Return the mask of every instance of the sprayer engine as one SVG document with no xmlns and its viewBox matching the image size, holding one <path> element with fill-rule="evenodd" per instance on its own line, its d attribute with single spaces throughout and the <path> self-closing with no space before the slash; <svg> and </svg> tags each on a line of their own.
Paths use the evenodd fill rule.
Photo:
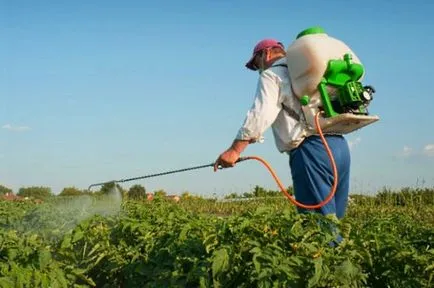
<svg viewBox="0 0 434 288">
<path fill-rule="evenodd" d="M 345 54 L 343 59 L 334 60 L 330 60 L 325 73 L 318 87 L 320 92 L 322 102 L 325 113 L 324 117 L 333 117 L 345 113 L 349 113 L 359 115 L 368 115 L 368 111 L 367 107 L 373 98 L 373 93 L 375 93 L 375 89 L 371 86 L 363 86 L 361 82 L 359 81 L 364 72 L 364 68 L 361 64 L 352 62 L 351 54 Z M 335 91 L 330 94 L 329 90 Z"/>
<path fill-rule="evenodd" d="M 348 82 L 342 87 L 337 91 L 337 96 L 331 96 L 331 104 L 334 111 L 339 114 L 346 113 L 350 113 L 360 115 L 369 115 L 368 107 L 373 98 L 373 94 L 375 93 L 375 89 L 371 86 L 364 86 L 359 82 L 353 81 Z"/>
<path fill-rule="evenodd" d="M 341 133 L 345 134 L 350 133 L 372 123 L 378 120 L 378 116 L 371 116 L 368 111 L 368 107 L 373 98 L 375 90 L 371 85 L 363 86 L 360 80 L 364 72 L 364 67 L 359 63 L 352 62 L 351 54 L 347 53 L 341 59 L 329 60 L 327 68 L 318 86 L 319 96 L 320 102 L 316 101 L 313 103 L 308 95 L 303 96 L 300 100 L 307 117 L 312 124 L 314 115 L 319 111 L 323 112 L 320 120 L 322 129 L 326 132 L 333 133 Z"/>
</svg>

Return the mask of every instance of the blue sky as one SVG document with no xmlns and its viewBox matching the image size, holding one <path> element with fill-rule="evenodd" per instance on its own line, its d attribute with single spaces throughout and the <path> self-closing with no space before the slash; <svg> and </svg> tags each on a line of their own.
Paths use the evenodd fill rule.
<svg viewBox="0 0 434 288">
<path fill-rule="evenodd" d="M 0 183 L 17 191 L 19 187 L 35 185 L 50 186 L 55 194 L 68 185 L 86 189 L 91 183 L 139 176 L 211 163 L 229 146 L 251 105 L 256 87 L 257 74 L 246 70 L 244 65 L 257 41 L 267 37 L 277 38 L 288 46 L 300 30 L 315 25 L 323 26 L 329 34 L 348 43 L 364 63 L 366 70 L 365 83 L 373 85 L 377 91 L 369 112 L 381 116 L 381 121 L 347 137 L 352 149 L 352 192 L 370 193 L 382 187 L 421 186 L 434 186 L 434 134 L 432 77 L 434 42 L 434 2 L 416 0 L 410 5 L 403 1 L 365 1 L 353 4 L 344 0 L 321 1 L 301 1 L 295 5 L 288 1 L 236 1 L 206 1 L 17 1 L 0 2 L 0 78 Z M 260 162 L 250 161 L 216 173 L 210 168 L 125 183 L 126 188 L 134 184 L 142 184 L 150 191 L 164 189 L 173 195 L 185 191 L 205 195 L 249 191 L 255 184 L 277 190 L 276 183 Z M 263 144 L 250 145 L 243 154 L 261 156 L 271 164 L 285 185 L 292 184 L 287 156 L 277 151 L 269 128 Z"/>
</svg>

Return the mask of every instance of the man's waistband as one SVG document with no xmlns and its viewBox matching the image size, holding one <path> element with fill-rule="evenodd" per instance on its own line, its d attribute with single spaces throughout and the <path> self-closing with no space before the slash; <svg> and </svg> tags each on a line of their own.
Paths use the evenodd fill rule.
<svg viewBox="0 0 434 288">
<path fill-rule="evenodd" d="M 341 134 L 329 133 L 323 133 L 324 137 L 327 138 L 337 137 L 341 138 L 345 137 Z M 314 134 L 309 136 L 308 136 L 304 139 L 315 138 L 320 138 L 320 135 L 318 134 Z"/>
</svg>

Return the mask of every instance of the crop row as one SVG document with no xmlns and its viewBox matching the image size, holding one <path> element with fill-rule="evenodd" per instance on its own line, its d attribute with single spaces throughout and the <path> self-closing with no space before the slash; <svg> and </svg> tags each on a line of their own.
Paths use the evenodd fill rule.
<svg viewBox="0 0 434 288">
<path fill-rule="evenodd" d="M 0 202 L 0 287 L 7 287 L 378 287 L 432 287 L 434 274 L 434 228 L 428 221 L 421 221 L 417 212 L 432 216 L 434 205 L 426 205 L 417 210 L 413 207 L 388 207 L 354 206 L 349 209 L 348 216 L 341 222 L 314 214 L 297 214 L 293 206 L 283 199 L 279 199 L 238 203 L 219 203 L 215 201 L 185 200 L 178 204 L 158 198 L 152 202 L 138 201 L 111 202 L 76 198 L 76 202 L 33 204 L 28 203 Z M 336 232 L 344 237 L 339 246 L 331 245 L 337 236 Z"/>
</svg>

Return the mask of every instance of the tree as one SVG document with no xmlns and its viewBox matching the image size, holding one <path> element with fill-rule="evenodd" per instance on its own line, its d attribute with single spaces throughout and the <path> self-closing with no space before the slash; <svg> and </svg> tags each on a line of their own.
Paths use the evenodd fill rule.
<svg viewBox="0 0 434 288">
<path fill-rule="evenodd" d="M 267 191 L 263 188 L 257 185 L 254 188 L 253 193 L 254 197 L 265 197 L 267 193 Z"/>
<path fill-rule="evenodd" d="M 0 195 L 6 194 L 10 193 L 8 194 L 13 194 L 13 190 L 5 186 L 1 185 L 0 186 Z"/>
<path fill-rule="evenodd" d="M 146 198 L 146 188 L 139 184 L 136 184 L 131 187 L 130 188 L 128 192 L 128 197 L 129 199 L 140 200 Z"/>
<path fill-rule="evenodd" d="M 115 192 L 120 192 L 124 197 L 125 191 L 119 184 L 118 184 L 113 181 L 112 182 L 104 183 L 99 192 L 99 194 L 105 195 L 114 193 Z"/>
<path fill-rule="evenodd" d="M 51 188 L 47 187 L 37 186 L 33 186 L 29 187 L 22 187 L 20 188 L 18 193 L 16 194 L 19 196 L 26 197 L 30 197 L 38 199 L 43 199 L 52 196 Z"/>
<path fill-rule="evenodd" d="M 224 196 L 224 199 L 231 199 L 240 198 L 242 197 L 235 192 L 233 192 L 229 194 Z"/>
<path fill-rule="evenodd" d="M 156 198 L 160 197 L 162 198 L 166 197 L 167 193 L 162 189 L 154 191 L 154 195 Z"/>
<path fill-rule="evenodd" d="M 75 187 L 65 187 L 61 192 L 59 195 L 60 196 L 76 196 L 83 195 L 83 191 L 80 190 Z"/>
<path fill-rule="evenodd" d="M 282 193 L 280 189 L 278 190 L 268 190 L 264 188 L 257 185 L 256 185 L 253 190 L 253 197 L 278 197 L 282 195 Z M 292 189 L 293 188 L 289 187 L 285 190 L 290 194 L 292 194 Z"/>
<path fill-rule="evenodd" d="M 191 196 L 189 192 L 188 191 L 184 191 L 181 195 L 181 199 L 187 199 L 191 198 Z"/>
</svg>

